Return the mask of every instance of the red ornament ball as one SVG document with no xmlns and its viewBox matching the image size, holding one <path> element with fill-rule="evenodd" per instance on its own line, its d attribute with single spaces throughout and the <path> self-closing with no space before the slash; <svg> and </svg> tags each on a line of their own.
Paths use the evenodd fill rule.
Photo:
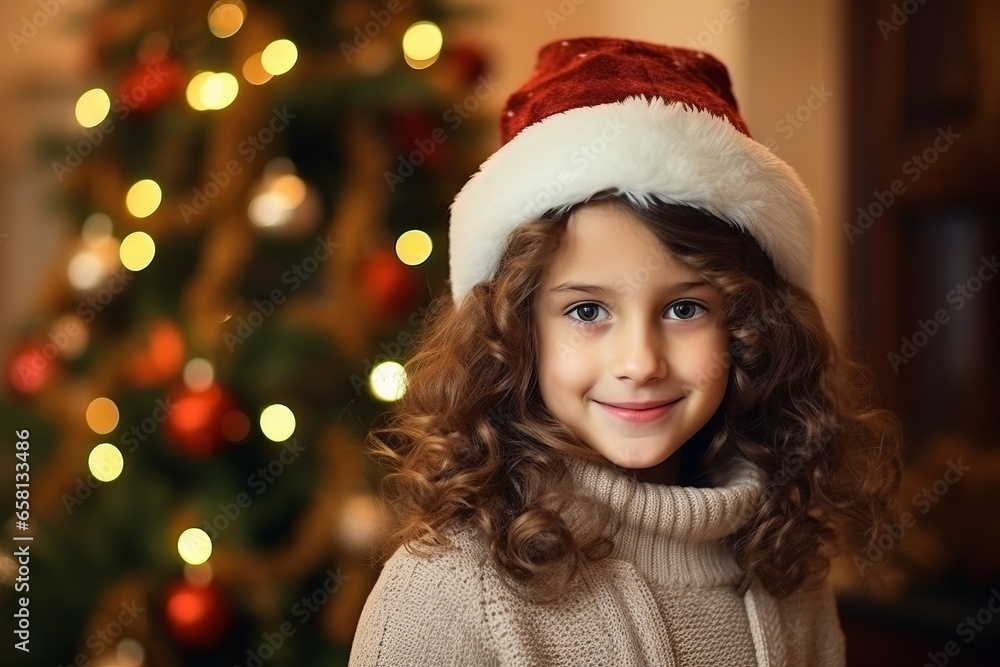
<svg viewBox="0 0 1000 667">
<path fill-rule="evenodd" d="M 137 62 L 130 66 L 119 84 L 117 101 L 124 106 L 118 108 L 119 117 L 124 116 L 124 108 L 140 113 L 155 111 L 167 103 L 180 98 L 184 90 L 185 73 L 181 66 L 170 57 L 152 62 Z"/>
<path fill-rule="evenodd" d="M 59 348 L 53 343 L 45 339 L 34 339 L 26 342 L 16 349 L 11 359 L 8 374 L 9 386 L 18 394 L 25 396 L 33 394 L 41 390 L 49 381 L 56 372 L 60 363 L 59 354 Z"/>
<path fill-rule="evenodd" d="M 181 580 L 173 584 L 166 590 L 163 600 L 163 611 L 166 627 L 171 638 L 182 648 L 188 650 L 203 650 L 215 647 L 227 636 L 233 624 L 234 615 L 232 605 L 223 589 L 218 584 L 197 585 Z"/>
<path fill-rule="evenodd" d="M 173 444 L 182 452 L 194 458 L 203 459 L 212 456 L 233 442 L 228 424 L 232 420 L 231 413 L 238 409 L 236 399 L 218 384 L 214 383 L 205 390 L 195 391 L 186 388 L 174 392 L 169 396 L 164 410 L 168 415 L 165 422 L 165 432 Z"/>
<path fill-rule="evenodd" d="M 393 250 L 381 249 L 371 254 L 363 264 L 362 275 L 362 283 L 365 295 L 373 302 L 381 315 L 389 319 L 398 318 L 411 309 L 416 295 L 416 284 L 411 269 L 400 261 Z"/>
</svg>

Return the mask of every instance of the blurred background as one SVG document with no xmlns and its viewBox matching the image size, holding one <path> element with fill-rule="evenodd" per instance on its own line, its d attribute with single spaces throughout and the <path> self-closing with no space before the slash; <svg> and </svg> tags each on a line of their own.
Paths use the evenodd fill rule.
<svg viewBox="0 0 1000 667">
<path fill-rule="evenodd" d="M 0 426 L 0 595 L 3 665 L 345 665 L 357 617 L 378 572 L 370 559 L 381 525 L 373 495 L 378 475 L 360 454 L 366 431 L 399 392 L 401 362 L 447 276 L 447 204 L 496 144 L 498 108 L 532 69 L 536 50 L 548 40 L 585 35 L 614 35 L 702 48 L 725 61 L 753 136 L 795 167 L 817 199 L 824 223 L 817 242 L 815 291 L 837 340 L 872 368 L 876 393 L 906 425 L 906 471 L 898 502 L 900 525 L 869 540 L 849 536 L 833 570 L 851 665 L 998 665 L 1000 653 L 1000 414 L 997 407 L 1000 220 L 996 184 L 1000 178 L 1000 6 L 990 0 L 824 0 L 619 1 L 233 0 L 13 0 L 0 7 L 0 305 Z"/>
</svg>

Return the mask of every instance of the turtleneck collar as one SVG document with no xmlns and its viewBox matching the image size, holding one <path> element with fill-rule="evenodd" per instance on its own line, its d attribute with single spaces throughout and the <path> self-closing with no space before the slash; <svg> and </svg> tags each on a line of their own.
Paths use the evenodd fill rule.
<svg viewBox="0 0 1000 667">
<path fill-rule="evenodd" d="M 615 556 L 632 562 L 649 581 L 667 586 L 696 587 L 712 587 L 738 584 L 742 574 L 726 544 L 724 539 L 745 523 L 752 514 L 761 490 L 759 478 L 750 467 L 743 467 L 731 475 L 720 486 L 707 488 L 676 486 L 636 481 L 620 468 L 575 458 L 569 466 L 578 491 L 585 493 L 610 506 L 621 520 L 620 529 L 614 537 Z"/>
</svg>

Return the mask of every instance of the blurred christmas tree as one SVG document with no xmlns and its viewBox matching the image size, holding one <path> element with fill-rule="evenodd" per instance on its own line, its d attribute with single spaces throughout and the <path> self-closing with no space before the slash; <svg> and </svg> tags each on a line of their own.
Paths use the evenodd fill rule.
<svg viewBox="0 0 1000 667">
<path fill-rule="evenodd" d="M 95 12 L 88 26 L 93 79 L 75 107 L 81 134 L 46 141 L 45 156 L 75 237 L 5 370 L 9 381 L 0 408 L 7 453 L 0 465 L 5 510 L 26 499 L 27 514 L 8 516 L 0 549 L 3 617 L 16 623 L 22 595 L 30 599 L 30 653 L 19 652 L 8 634 L 2 664 L 61 665 L 344 665 L 357 618 L 376 575 L 368 558 L 379 524 L 360 447 L 371 423 L 400 389 L 396 366 L 421 326 L 427 302 L 445 285 L 447 204 L 483 156 L 484 127 L 474 112 L 492 89 L 477 49 L 442 41 L 440 29 L 465 18 L 435 2 L 341 0 L 178 2 L 136 0 L 111 3 Z M 28 546 L 28 592 L 19 584 L 18 550 Z M 31 481 L 15 497 L 15 473 Z"/>
</svg>

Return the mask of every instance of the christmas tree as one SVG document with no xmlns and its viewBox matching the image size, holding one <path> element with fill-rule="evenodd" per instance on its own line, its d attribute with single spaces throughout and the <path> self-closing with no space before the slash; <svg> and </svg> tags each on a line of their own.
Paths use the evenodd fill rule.
<svg viewBox="0 0 1000 667">
<path fill-rule="evenodd" d="M 77 135 L 45 139 L 41 152 L 51 169 L 54 201 L 72 229 L 73 243 L 51 277 L 5 368 L 8 380 L 0 404 L 7 454 L 3 457 L 4 537 L 0 550 L 3 616 L 16 632 L 4 642 L 3 665 L 344 665 L 358 615 L 377 574 L 371 556 L 381 534 L 375 495 L 378 471 L 367 465 L 361 447 L 374 420 L 405 390 L 402 363 L 447 275 L 447 205 L 484 156 L 489 123 L 475 112 L 493 89 L 480 51 L 448 40 L 448 28 L 470 18 L 431 1 L 167 2 L 128 0 L 100 7 L 88 21 L 89 71 L 76 106 Z"/>
</svg>

